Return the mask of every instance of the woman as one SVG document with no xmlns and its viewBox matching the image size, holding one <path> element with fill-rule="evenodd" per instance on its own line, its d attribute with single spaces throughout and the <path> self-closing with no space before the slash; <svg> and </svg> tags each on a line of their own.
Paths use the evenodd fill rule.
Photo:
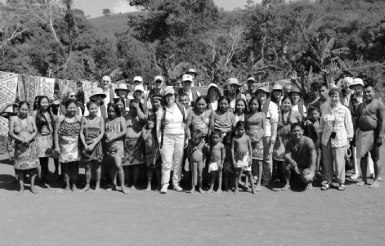
<svg viewBox="0 0 385 246">
<path fill-rule="evenodd" d="M 232 128 L 234 124 L 235 120 L 234 113 L 233 115 L 232 110 L 229 110 L 230 102 L 228 98 L 223 96 L 218 99 L 219 106 L 217 110 L 212 112 L 210 116 L 209 135 L 211 135 L 211 132 L 215 129 L 220 130 L 222 134 L 222 142 L 226 147 L 226 158 L 223 167 L 219 167 L 218 172 L 218 183 L 219 185 L 218 192 L 220 192 L 222 187 L 222 169 L 224 176 L 224 188 L 227 192 L 228 182 L 228 175 L 232 173 L 231 156 L 231 148 Z"/>
<path fill-rule="evenodd" d="M 107 107 L 107 111 L 108 117 L 105 122 L 105 139 L 107 163 L 114 163 L 109 167 L 112 183 L 113 181 L 113 189 L 116 189 L 116 177 L 118 173 L 118 175 L 121 186 L 121 191 L 127 195 L 128 192 L 125 186 L 125 177 L 123 168 L 122 163 L 124 156 L 124 138 L 126 135 L 127 128 L 125 119 L 120 115 L 120 111 L 117 105 L 113 103 L 109 103 Z"/>
<path fill-rule="evenodd" d="M 292 110 L 300 113 L 301 117 L 306 118 L 307 114 L 307 111 L 305 105 L 304 107 L 304 102 L 301 97 L 302 95 L 301 91 L 297 88 L 295 87 L 290 91 L 289 96 L 291 99 L 292 105 Z"/>
<path fill-rule="evenodd" d="M 125 104 L 124 99 L 120 98 L 116 98 L 115 97 L 114 102 L 117 106 L 119 110 L 122 117 L 124 117 L 127 113 L 129 110 L 129 106 L 127 111 Z"/>
<path fill-rule="evenodd" d="M 14 164 L 15 170 L 18 177 L 19 187 L 19 192 L 24 192 L 24 178 L 25 174 L 29 174 L 31 178 L 31 192 L 35 194 L 37 193 L 34 186 L 35 180 L 37 173 L 37 169 L 39 165 L 35 138 L 37 134 L 37 129 L 33 117 L 28 116 L 29 108 L 29 103 L 24 101 L 19 103 L 19 111 L 17 116 L 10 118 L 10 125 L 9 134 L 15 141 Z"/>
<path fill-rule="evenodd" d="M 213 83 L 211 84 L 210 84 L 208 88 L 207 95 L 208 109 L 211 109 L 209 110 L 213 111 L 217 110 L 218 106 L 218 98 L 221 97 L 221 93 L 217 85 Z"/>
<path fill-rule="evenodd" d="M 33 116 L 35 120 L 38 132 L 36 139 L 37 146 L 41 169 L 41 179 L 45 185 L 47 182 L 47 178 L 49 174 L 49 170 L 48 166 L 49 162 L 49 157 L 52 157 L 53 151 L 53 126 L 54 118 L 49 109 L 49 101 L 47 96 L 40 96 L 37 105 L 37 110 L 33 112 Z"/>
<path fill-rule="evenodd" d="M 289 97 L 286 97 L 282 99 L 281 111 L 279 115 L 277 129 L 277 136 L 273 152 L 273 172 L 279 173 L 283 175 L 278 175 L 283 181 L 283 176 L 285 166 L 282 164 L 285 160 L 285 148 L 286 144 L 292 135 L 291 130 L 291 125 L 295 123 L 302 123 L 302 118 L 299 112 L 292 110 L 293 106 Z"/>
<path fill-rule="evenodd" d="M 271 101 L 274 102 L 279 108 L 281 105 L 283 93 L 283 89 L 281 85 L 279 84 L 275 84 L 272 89 L 271 97 Z"/>
<path fill-rule="evenodd" d="M 137 186 L 137 180 L 138 182 L 140 168 L 145 161 L 144 156 L 144 144 L 141 137 L 142 132 L 143 128 L 146 124 L 147 116 L 143 112 L 140 106 L 139 100 L 135 99 L 130 101 L 129 107 L 129 111 L 124 118 L 125 118 L 127 130 L 125 138 L 125 142 L 124 147 L 125 157 L 123 162 L 123 166 L 128 166 L 132 167 L 133 171 L 133 179 L 132 190 Z M 125 172 L 126 179 L 128 179 L 128 174 L 129 173 Z"/>
<path fill-rule="evenodd" d="M 333 179 L 333 170 L 339 183 L 338 190 L 342 191 L 345 190 L 345 155 L 350 142 L 353 137 L 353 125 L 350 110 L 340 103 L 340 92 L 338 88 L 332 88 L 329 92 L 330 105 L 328 109 L 321 117 L 319 136 L 317 143 L 317 147 L 322 144 L 323 179 L 322 190 L 327 190 L 329 189 Z"/>
<path fill-rule="evenodd" d="M 199 96 L 196 100 L 194 104 L 194 108 L 190 112 L 187 119 L 187 129 L 186 127 L 187 132 L 186 134 L 188 139 L 192 138 L 191 137 L 191 133 L 195 131 L 195 130 L 199 130 L 203 133 L 204 137 L 208 136 L 209 125 L 210 121 L 211 110 L 207 108 L 207 103 L 204 96 Z"/>
<path fill-rule="evenodd" d="M 265 114 L 259 111 L 259 103 L 257 97 L 252 97 L 249 102 L 250 113 L 245 116 L 246 134 L 250 137 L 251 141 L 252 149 L 252 172 L 253 176 L 257 177 L 257 183 L 256 190 L 259 191 L 261 190 L 261 185 L 263 166 L 262 168 L 263 154 L 263 143 L 262 139 L 265 133 L 266 123 L 266 118 Z M 254 182 L 252 179 L 250 182 Z"/>
<path fill-rule="evenodd" d="M 165 194 L 167 191 L 170 178 L 170 171 L 174 171 L 172 178 L 173 186 L 173 190 L 180 192 L 184 190 L 180 186 L 182 166 L 182 160 L 185 141 L 186 117 L 184 109 L 175 98 L 175 90 L 170 85 L 164 88 L 165 104 L 163 114 L 157 121 L 156 126 L 157 124 L 158 141 L 160 144 L 162 163 L 161 172 L 162 178 L 162 182 L 161 194 Z"/>
<path fill-rule="evenodd" d="M 91 171 L 93 168 L 96 172 L 96 182 L 95 191 L 100 191 L 101 169 L 101 165 L 103 158 L 103 153 L 101 141 L 104 135 L 105 129 L 104 121 L 102 117 L 97 116 L 99 105 L 95 102 L 91 101 L 86 104 L 89 114 L 89 115 L 82 118 L 80 134 L 80 137 L 83 148 L 82 153 L 82 161 L 85 165 L 86 185 L 82 191 L 87 191 L 90 189 L 91 175 Z"/>
<path fill-rule="evenodd" d="M 77 104 L 77 97 L 76 92 L 71 89 L 72 88 L 67 88 L 63 93 L 61 98 L 61 102 L 59 108 L 59 115 L 66 115 L 66 102 L 69 100 L 74 100 L 76 103 Z M 76 104 L 76 115 L 81 116 L 82 116 L 82 112 L 81 108 L 77 105 Z"/>
<path fill-rule="evenodd" d="M 80 155 L 79 146 L 79 137 L 81 126 L 81 117 L 76 114 L 77 109 L 77 105 L 75 100 L 70 99 L 66 101 L 65 105 L 66 114 L 58 117 L 55 124 L 54 136 L 55 142 L 55 155 L 59 156 L 59 162 L 61 165 L 64 176 L 65 186 L 65 191 L 69 191 L 71 186 L 72 192 L 77 190 L 76 184 L 79 168 L 79 163 L 78 163 Z M 69 183 L 72 182 L 72 185 Z"/>
</svg>

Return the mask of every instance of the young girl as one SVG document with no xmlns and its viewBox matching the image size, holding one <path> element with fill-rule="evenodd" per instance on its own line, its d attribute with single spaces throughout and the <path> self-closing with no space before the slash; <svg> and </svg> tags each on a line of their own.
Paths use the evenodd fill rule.
<svg viewBox="0 0 385 246">
<path fill-rule="evenodd" d="M 189 142 L 187 147 L 186 154 L 190 164 L 190 168 L 192 175 L 192 181 L 191 190 L 188 191 L 188 193 L 193 193 L 195 190 L 195 188 L 198 184 L 198 191 L 203 194 L 202 185 L 202 177 L 203 169 L 205 165 L 205 151 L 204 149 L 205 145 L 204 136 L 203 132 L 199 130 L 195 130 L 192 135 L 192 138 Z"/>
<path fill-rule="evenodd" d="M 252 97 L 249 102 L 250 113 L 245 116 L 245 121 L 246 133 L 251 139 L 252 150 L 251 154 L 252 158 L 252 167 L 253 175 L 258 177 L 256 189 L 258 191 L 262 190 L 261 189 L 262 170 L 263 152 L 263 144 L 262 137 L 264 136 L 266 123 L 266 117 L 264 113 L 258 111 L 259 107 L 258 99 L 256 97 Z M 248 187 L 247 181 L 245 187 Z"/>
<path fill-rule="evenodd" d="M 120 116 L 120 112 L 117 105 L 113 103 L 110 103 L 107 108 L 108 117 L 105 122 L 105 137 L 106 151 L 107 157 L 114 163 L 110 167 L 110 171 L 111 179 L 113 183 L 113 189 L 117 188 L 116 187 L 116 178 L 117 172 L 121 186 L 121 191 L 126 194 L 128 193 L 125 184 L 124 172 L 122 164 L 122 160 L 124 157 L 124 147 L 123 140 L 126 134 L 127 129 L 126 126 L 126 122 L 124 118 Z"/>
<path fill-rule="evenodd" d="M 37 193 L 34 186 L 35 180 L 37 173 L 37 169 L 39 165 L 35 138 L 37 134 L 37 129 L 33 117 L 28 115 L 29 110 L 29 106 L 28 102 L 20 102 L 20 107 L 18 115 L 10 119 L 10 125 L 9 134 L 15 141 L 14 164 L 15 171 L 18 177 L 19 187 L 19 192 L 24 192 L 24 178 L 25 174 L 29 174 L 31 178 L 31 184 L 30 188 L 32 193 L 36 194 Z"/>
<path fill-rule="evenodd" d="M 157 190 L 160 190 L 161 186 L 161 177 L 160 166 L 161 162 L 155 128 L 155 117 L 150 117 L 147 122 L 146 126 L 142 132 L 142 138 L 145 144 L 145 155 L 147 170 L 147 191 L 151 191 L 151 183 L 154 172 L 157 179 Z"/>
<path fill-rule="evenodd" d="M 243 170 L 246 174 L 250 181 L 252 188 L 252 193 L 255 194 L 254 181 L 251 172 L 251 158 L 252 148 L 251 141 L 250 137 L 245 134 L 245 121 L 240 121 L 236 124 L 235 131 L 235 135 L 232 140 L 231 149 L 232 159 L 234 167 L 236 172 L 235 187 L 235 193 L 238 193 L 238 189 L 239 183 Z"/>
<path fill-rule="evenodd" d="M 82 157 L 82 161 L 85 165 L 86 172 L 86 185 L 83 191 L 87 191 L 90 189 L 91 173 L 91 168 L 96 170 L 96 182 L 95 191 L 100 191 L 101 167 L 101 163 L 103 159 L 103 152 L 101 143 L 101 139 L 103 138 L 105 129 L 104 122 L 101 116 L 97 116 L 99 105 L 95 102 L 91 101 L 86 104 L 89 114 L 88 116 L 83 117 L 81 125 L 80 138 L 83 146 Z"/>
<path fill-rule="evenodd" d="M 245 120 L 245 116 L 246 108 L 247 108 L 246 101 L 243 99 L 241 98 L 237 100 L 236 103 L 234 114 L 235 119 L 233 123 L 234 123 L 233 128 L 235 128 L 235 124 L 239 121 L 243 121 Z"/>
<path fill-rule="evenodd" d="M 221 131 L 222 135 L 222 139 L 221 141 L 227 148 L 227 152 L 226 156 L 228 157 L 225 161 L 223 169 L 224 181 L 223 179 L 224 186 L 224 190 L 227 191 L 228 189 L 228 177 L 232 172 L 231 157 L 230 159 L 231 153 L 230 147 L 231 143 L 232 131 L 232 127 L 234 124 L 235 119 L 234 115 L 230 109 L 229 111 L 230 102 L 228 98 L 224 96 L 219 98 L 218 103 L 219 105 L 217 110 L 213 111 L 210 117 L 210 121 L 209 134 L 210 135 L 212 131 L 216 129 Z"/>
<path fill-rule="evenodd" d="M 226 150 L 225 146 L 221 143 L 221 131 L 217 129 L 214 129 L 211 134 L 211 140 L 208 154 L 209 158 L 209 162 L 208 173 L 211 174 L 211 181 L 210 186 L 209 193 L 213 192 L 214 185 L 215 181 L 215 178 L 218 177 L 218 188 L 217 193 L 221 193 L 222 179 L 222 172 L 223 166 L 226 156 Z"/>
</svg>

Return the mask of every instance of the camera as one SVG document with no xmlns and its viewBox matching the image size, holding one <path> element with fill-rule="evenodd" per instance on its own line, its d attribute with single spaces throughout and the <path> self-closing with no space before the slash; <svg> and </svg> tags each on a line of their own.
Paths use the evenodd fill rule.
<svg viewBox="0 0 385 246">
<path fill-rule="evenodd" d="M 336 132 L 333 131 L 331 134 L 330 138 L 333 139 L 337 138 L 336 137 Z"/>
</svg>

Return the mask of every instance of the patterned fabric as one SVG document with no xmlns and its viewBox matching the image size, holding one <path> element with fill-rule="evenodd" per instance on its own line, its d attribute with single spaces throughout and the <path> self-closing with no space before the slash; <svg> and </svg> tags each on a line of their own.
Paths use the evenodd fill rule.
<svg viewBox="0 0 385 246">
<path fill-rule="evenodd" d="M 36 138 L 38 155 L 40 157 L 51 157 L 53 153 L 53 138 L 52 134 L 44 135 L 43 135 L 39 133 Z"/>
<path fill-rule="evenodd" d="M 54 92 L 55 80 L 54 78 L 50 78 L 40 77 L 39 95 L 46 95 L 48 98 L 53 99 L 54 97 Z"/>
<path fill-rule="evenodd" d="M 149 133 L 146 129 L 146 132 L 144 132 L 145 146 L 145 156 L 146 166 L 149 168 L 155 168 L 159 167 L 161 163 L 160 154 L 158 150 L 157 140 L 155 131 L 154 130 L 150 132 Z"/>
<path fill-rule="evenodd" d="M 40 81 L 40 77 L 25 75 L 21 75 L 19 76 L 18 85 L 18 98 L 23 101 L 28 101 L 33 106 L 34 98 L 39 95 Z"/>
<path fill-rule="evenodd" d="M 98 119 L 92 121 L 86 118 L 85 116 L 84 129 L 84 135 L 86 144 L 90 144 L 93 140 L 99 136 L 101 132 L 100 123 L 101 117 L 99 121 Z M 103 153 L 101 141 L 99 141 L 99 142 L 92 151 L 88 152 L 83 149 L 82 152 L 82 160 L 83 162 L 87 162 L 92 161 L 101 162 L 103 158 Z"/>
<path fill-rule="evenodd" d="M 83 80 L 82 83 L 82 88 L 84 95 L 84 103 L 87 103 L 89 100 L 90 96 L 91 96 L 93 91 L 98 87 L 98 83 L 96 82 L 87 81 Z"/>
<path fill-rule="evenodd" d="M 62 98 L 63 95 L 61 94 L 64 92 L 69 88 L 76 92 L 78 91 L 77 85 L 76 81 L 70 80 L 64 80 L 58 79 L 59 91 L 59 98 Z"/>
<path fill-rule="evenodd" d="M 15 140 L 14 166 L 16 170 L 26 170 L 36 168 L 40 165 L 39 164 L 36 146 L 36 141 L 33 140 L 29 143 L 23 143 Z M 33 132 L 31 125 L 32 123 L 27 119 L 27 123 L 24 127 L 22 122 L 19 118 L 14 124 L 14 132 L 15 134 L 25 138 L 30 137 Z"/>
<path fill-rule="evenodd" d="M 123 158 L 124 158 L 124 144 L 122 139 L 118 139 L 108 143 L 106 143 L 106 153 L 111 156 L 117 156 Z M 105 126 L 106 130 L 106 134 L 115 133 L 119 133 L 122 131 L 120 122 L 115 119 L 112 122 L 108 119 L 106 119 Z"/>
<path fill-rule="evenodd" d="M 79 159 L 79 140 L 80 126 L 80 122 L 68 123 L 65 121 L 63 121 L 60 127 L 59 132 L 59 145 L 60 151 L 59 162 L 62 163 L 78 161 Z"/>
</svg>

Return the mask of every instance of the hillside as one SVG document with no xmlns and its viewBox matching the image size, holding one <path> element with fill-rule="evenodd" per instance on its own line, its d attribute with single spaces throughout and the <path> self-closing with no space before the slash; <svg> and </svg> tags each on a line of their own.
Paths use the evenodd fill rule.
<svg viewBox="0 0 385 246">
<path fill-rule="evenodd" d="M 90 23 L 95 27 L 97 35 L 102 38 L 107 38 L 111 40 L 115 40 L 115 33 L 119 32 L 123 32 L 129 29 L 127 23 L 129 14 L 130 16 L 139 12 L 134 12 L 132 13 L 123 13 L 110 15 L 108 19 L 104 16 L 89 19 Z"/>
</svg>

